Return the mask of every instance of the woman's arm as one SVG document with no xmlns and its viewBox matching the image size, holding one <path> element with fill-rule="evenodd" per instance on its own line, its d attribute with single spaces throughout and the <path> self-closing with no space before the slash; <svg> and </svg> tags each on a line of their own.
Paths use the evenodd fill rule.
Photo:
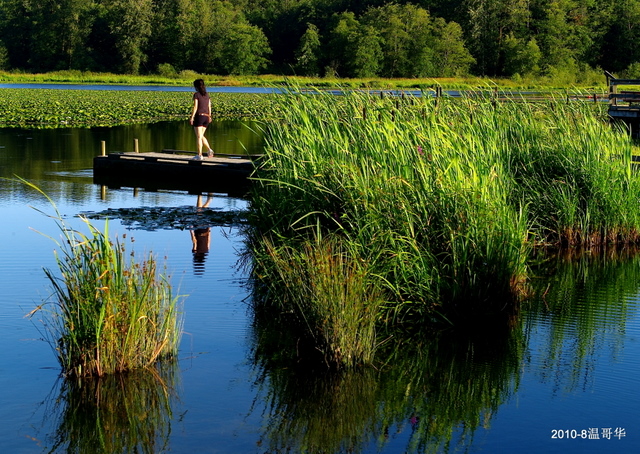
<svg viewBox="0 0 640 454">
<path fill-rule="evenodd" d="M 192 111 L 190 119 L 190 124 L 193 125 L 194 120 L 197 110 L 198 106 L 198 103 L 197 98 L 196 100 L 194 96 L 194 102 Z"/>
</svg>

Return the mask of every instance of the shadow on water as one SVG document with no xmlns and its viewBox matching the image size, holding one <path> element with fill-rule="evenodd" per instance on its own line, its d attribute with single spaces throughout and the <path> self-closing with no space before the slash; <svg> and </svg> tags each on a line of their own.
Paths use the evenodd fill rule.
<svg viewBox="0 0 640 454">
<path fill-rule="evenodd" d="M 256 315 L 254 319 L 254 363 L 258 393 L 252 412 L 260 414 L 264 420 L 260 443 L 268 452 L 367 452 L 388 450 L 392 452 L 454 452 L 472 450 L 478 430 L 489 429 L 495 416 L 519 391 L 523 374 L 531 372 L 539 383 L 551 383 L 554 393 L 584 392 L 590 389 L 590 379 L 598 365 L 598 356 L 619 352 L 624 340 L 625 323 L 638 312 L 637 302 L 633 302 L 640 282 L 640 254 L 626 250 L 599 254 L 591 253 L 577 257 L 553 256 L 536 267 L 540 278 L 535 280 L 537 295 L 523 306 L 521 313 L 502 321 L 429 332 L 408 337 L 398 334 L 378 350 L 376 367 L 336 372 L 310 368 L 300 353 L 294 353 L 295 333 L 287 343 L 282 321 Z M 632 421 L 633 409 L 614 410 L 623 419 Z"/>
<path fill-rule="evenodd" d="M 162 452 L 168 449 L 174 405 L 178 399 L 179 370 L 176 362 L 163 364 L 155 368 L 144 369 L 122 374 L 77 380 L 61 379 L 51 393 L 58 396 L 47 399 L 44 403 L 44 414 L 43 428 L 55 428 L 42 439 L 43 452 L 52 453 L 109 453 L 132 452 L 153 453 Z"/>
</svg>

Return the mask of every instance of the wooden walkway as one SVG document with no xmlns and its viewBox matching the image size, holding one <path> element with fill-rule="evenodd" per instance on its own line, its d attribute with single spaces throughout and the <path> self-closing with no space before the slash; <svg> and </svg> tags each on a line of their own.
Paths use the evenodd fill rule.
<svg viewBox="0 0 640 454">
<path fill-rule="evenodd" d="M 609 89 L 609 100 L 608 115 L 614 121 L 622 122 L 627 126 L 633 138 L 640 138 L 640 79 L 617 79 L 610 72 L 604 71 Z M 627 86 L 626 91 L 620 88 Z"/>
<path fill-rule="evenodd" d="M 206 157 L 202 160 L 193 160 L 194 153 L 166 149 L 161 152 L 147 152 L 141 153 L 133 152 L 111 153 L 94 158 L 93 167 L 94 183 L 114 188 L 126 187 L 143 188 L 150 191 L 163 189 L 184 190 L 191 192 L 214 192 L 235 195 L 244 195 L 250 186 L 249 178 L 255 167 L 255 162 L 260 156 L 217 155 L 211 158 Z"/>
</svg>

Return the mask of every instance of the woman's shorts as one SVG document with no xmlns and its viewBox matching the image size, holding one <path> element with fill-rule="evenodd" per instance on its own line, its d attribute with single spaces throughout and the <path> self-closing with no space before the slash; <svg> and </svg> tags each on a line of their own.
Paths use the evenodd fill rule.
<svg viewBox="0 0 640 454">
<path fill-rule="evenodd" d="M 193 125 L 194 127 L 198 127 L 202 126 L 206 127 L 210 124 L 211 120 L 209 116 L 207 115 L 197 114 L 196 116 L 195 114 Z"/>
</svg>

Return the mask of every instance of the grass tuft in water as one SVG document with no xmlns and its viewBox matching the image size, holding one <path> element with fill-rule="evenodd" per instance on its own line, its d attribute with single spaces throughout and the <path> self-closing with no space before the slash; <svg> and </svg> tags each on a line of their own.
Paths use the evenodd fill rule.
<svg viewBox="0 0 640 454">
<path fill-rule="evenodd" d="M 85 234 L 70 228 L 56 210 L 56 221 L 62 233 L 62 242 L 57 242 L 60 249 L 56 254 L 59 274 L 50 269 L 44 269 L 53 289 L 49 304 L 44 304 L 32 311 L 31 315 L 44 310 L 46 335 L 66 376 L 101 376 L 151 366 L 159 360 L 176 357 L 182 324 L 178 304 L 179 297 L 174 296 L 166 271 L 161 274 L 155 257 L 151 254 L 140 260 L 118 239 L 111 241 L 108 237 L 108 223 L 105 222 L 104 234 L 86 219 L 82 218 L 90 234 Z M 43 194 L 40 190 L 26 183 Z"/>
</svg>

